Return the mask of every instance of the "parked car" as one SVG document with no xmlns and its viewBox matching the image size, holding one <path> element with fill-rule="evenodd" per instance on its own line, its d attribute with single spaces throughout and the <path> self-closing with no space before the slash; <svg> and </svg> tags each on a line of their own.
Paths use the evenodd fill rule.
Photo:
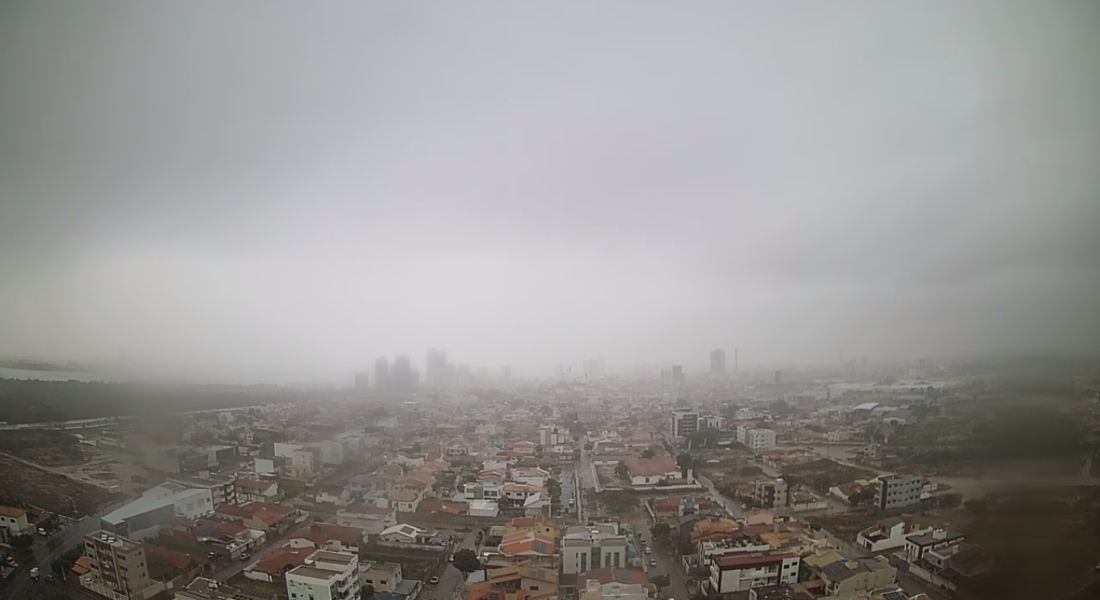
<svg viewBox="0 0 1100 600">
<path fill-rule="evenodd" d="M 217 554 L 219 553 L 215 552 L 212 551 L 207 553 L 207 558 L 212 559 L 217 559 L 219 555 Z"/>
<path fill-rule="evenodd" d="M 47 531 L 43 528 L 39 528 L 38 527 L 37 532 L 39 535 L 44 537 L 48 535 Z"/>
<path fill-rule="evenodd" d="M 242 553 L 239 557 L 240 562 L 241 561 L 246 561 L 250 559 L 251 555 L 248 553 Z"/>
<path fill-rule="evenodd" d="M 434 576 L 429 579 L 429 583 L 434 585 L 439 583 L 439 578 Z"/>
<path fill-rule="evenodd" d="M 652 548 L 650 547 L 646 547 L 645 549 L 645 553 L 648 554 L 652 554 Z"/>
<path fill-rule="evenodd" d="M 35 567 L 31 569 L 30 574 L 32 578 L 36 580 L 39 578 L 40 574 L 40 569 L 37 567 Z"/>
<path fill-rule="evenodd" d="M 650 565 L 651 567 L 655 567 L 659 564 L 658 563 L 656 559 L 651 559 L 650 561 Z"/>
<path fill-rule="evenodd" d="M 48 574 L 44 576 L 45 581 L 50 582 L 55 582 L 55 578 L 53 574 Z"/>
</svg>

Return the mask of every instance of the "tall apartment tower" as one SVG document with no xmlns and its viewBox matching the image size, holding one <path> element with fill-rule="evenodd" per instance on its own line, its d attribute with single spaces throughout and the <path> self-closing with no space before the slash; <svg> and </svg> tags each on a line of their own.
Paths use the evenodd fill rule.
<svg viewBox="0 0 1100 600">
<path fill-rule="evenodd" d="M 726 354 L 724 350 L 719 349 L 711 350 L 710 357 L 710 370 L 712 374 L 726 374 Z"/>
<path fill-rule="evenodd" d="M 414 375 L 411 366 L 410 356 L 406 355 L 396 355 L 394 364 L 392 378 L 393 391 L 398 394 L 409 394 L 413 391 L 414 385 Z"/>
<path fill-rule="evenodd" d="M 393 392 L 389 363 L 387 357 L 381 357 L 375 360 L 375 389 L 378 394 L 389 394 Z"/>
<path fill-rule="evenodd" d="M 428 350 L 426 359 L 425 370 L 425 384 L 432 389 L 441 390 L 447 388 L 446 371 L 447 360 L 446 351 L 433 348 Z"/>
</svg>

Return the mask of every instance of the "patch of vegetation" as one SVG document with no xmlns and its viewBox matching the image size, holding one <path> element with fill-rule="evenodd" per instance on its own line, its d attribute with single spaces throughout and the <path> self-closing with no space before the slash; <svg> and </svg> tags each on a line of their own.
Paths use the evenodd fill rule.
<svg viewBox="0 0 1100 600">
<path fill-rule="evenodd" d="M 638 510 L 638 497 L 631 492 L 620 490 L 610 490 L 601 492 L 595 495 L 595 499 L 600 506 L 606 511 L 617 516 L 622 516 L 632 514 Z"/>
</svg>

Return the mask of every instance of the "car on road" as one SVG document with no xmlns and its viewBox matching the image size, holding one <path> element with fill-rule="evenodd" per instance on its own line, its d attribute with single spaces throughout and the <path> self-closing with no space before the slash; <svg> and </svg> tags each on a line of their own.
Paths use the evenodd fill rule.
<svg viewBox="0 0 1100 600">
<path fill-rule="evenodd" d="M 31 569 L 30 574 L 32 578 L 36 580 L 39 578 L 40 574 L 40 569 L 37 567 L 35 567 Z"/>
<path fill-rule="evenodd" d="M 48 574 L 44 576 L 44 580 L 47 582 L 51 582 L 51 583 L 55 581 L 55 577 L 51 574 Z"/>
<path fill-rule="evenodd" d="M 658 563 L 656 559 L 651 559 L 650 561 L 650 565 L 651 567 L 655 567 L 659 564 Z"/>
<path fill-rule="evenodd" d="M 37 533 L 41 536 L 45 537 L 49 535 L 48 534 L 47 531 L 43 528 L 37 528 Z"/>
<path fill-rule="evenodd" d="M 429 583 L 433 585 L 438 584 L 439 582 L 439 577 L 434 576 L 429 579 Z"/>
<path fill-rule="evenodd" d="M 207 553 L 207 558 L 212 559 L 217 559 L 218 557 L 218 553 L 212 551 Z"/>
<path fill-rule="evenodd" d="M 239 557 L 240 562 L 241 561 L 246 561 L 250 559 L 251 555 L 248 553 L 242 553 Z"/>
<path fill-rule="evenodd" d="M 650 547 L 645 547 L 645 553 L 648 554 L 652 554 L 652 548 Z"/>
</svg>

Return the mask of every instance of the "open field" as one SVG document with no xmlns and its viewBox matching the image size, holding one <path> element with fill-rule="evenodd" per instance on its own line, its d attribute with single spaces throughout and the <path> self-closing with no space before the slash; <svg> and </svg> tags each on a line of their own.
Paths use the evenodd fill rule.
<svg viewBox="0 0 1100 600">
<path fill-rule="evenodd" d="M 0 451 L 46 466 L 78 465 L 84 462 L 84 456 L 77 437 L 63 432 L 43 430 L 21 430 L 19 431 L 0 431 Z"/>
<path fill-rule="evenodd" d="M 0 473 L 3 473 L 3 486 L 0 490 L 0 504 L 17 506 L 25 502 L 49 511 L 72 517 L 80 517 L 93 514 L 113 501 L 124 497 L 117 494 L 113 494 L 102 488 L 77 481 L 56 473 L 32 466 L 7 456 L 0 455 Z"/>
</svg>

